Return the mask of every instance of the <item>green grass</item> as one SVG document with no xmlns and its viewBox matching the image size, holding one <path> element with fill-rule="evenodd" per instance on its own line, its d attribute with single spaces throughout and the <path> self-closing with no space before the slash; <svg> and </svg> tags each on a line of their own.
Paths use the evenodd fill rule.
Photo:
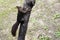
<svg viewBox="0 0 60 40">
<path fill-rule="evenodd" d="M 60 31 L 56 31 L 55 34 L 56 37 L 59 38 L 60 38 Z"/>
<path fill-rule="evenodd" d="M 41 36 L 40 35 L 39 40 L 49 40 L 51 39 L 47 36 Z"/>
<path fill-rule="evenodd" d="M 44 30 L 48 30 L 48 26 L 44 26 L 43 28 Z"/>
<path fill-rule="evenodd" d="M 60 17 L 60 12 L 59 14 L 57 13 L 55 14 L 54 15 L 54 19 L 59 19 Z"/>
</svg>

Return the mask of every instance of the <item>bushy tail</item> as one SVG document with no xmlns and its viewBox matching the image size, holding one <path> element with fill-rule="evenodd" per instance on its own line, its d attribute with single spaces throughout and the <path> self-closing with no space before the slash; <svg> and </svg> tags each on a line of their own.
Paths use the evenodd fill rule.
<svg viewBox="0 0 60 40">
<path fill-rule="evenodd" d="M 16 22 L 12 27 L 11 34 L 14 36 L 16 36 L 16 32 L 18 28 L 19 22 Z"/>
</svg>

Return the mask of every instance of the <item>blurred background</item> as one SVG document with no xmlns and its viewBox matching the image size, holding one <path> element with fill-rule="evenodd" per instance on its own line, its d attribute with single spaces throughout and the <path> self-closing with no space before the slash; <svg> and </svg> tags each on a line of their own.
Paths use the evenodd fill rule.
<svg viewBox="0 0 60 40">
<path fill-rule="evenodd" d="M 60 0 L 36 0 L 36 3 L 33 9 L 32 10 L 29 22 L 28 27 L 27 33 L 26 36 L 26 40 L 60 40 Z M 19 6 L 17 5 L 22 6 L 24 1 L 25 0 L 0 0 L 0 40 L 17 40 L 18 34 L 18 30 L 17 32 L 17 36 L 15 37 L 14 38 L 11 34 L 11 30 L 12 26 L 16 21 L 17 14 L 17 10 L 16 6 Z"/>
</svg>

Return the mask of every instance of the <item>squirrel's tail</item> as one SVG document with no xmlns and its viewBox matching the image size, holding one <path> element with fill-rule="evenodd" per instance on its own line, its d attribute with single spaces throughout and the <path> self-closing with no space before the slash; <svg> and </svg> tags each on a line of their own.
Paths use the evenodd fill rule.
<svg viewBox="0 0 60 40">
<path fill-rule="evenodd" d="M 12 27 L 11 34 L 14 36 L 16 36 L 16 32 L 18 28 L 19 22 L 16 22 Z"/>
</svg>

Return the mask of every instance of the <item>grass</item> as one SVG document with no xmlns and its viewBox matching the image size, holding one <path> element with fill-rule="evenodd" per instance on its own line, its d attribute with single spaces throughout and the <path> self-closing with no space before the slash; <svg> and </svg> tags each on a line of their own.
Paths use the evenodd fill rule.
<svg viewBox="0 0 60 40">
<path fill-rule="evenodd" d="M 44 26 L 43 28 L 44 30 L 48 30 L 48 26 Z"/>
<path fill-rule="evenodd" d="M 60 13 L 56 13 L 55 15 L 54 13 L 54 19 L 59 19 L 60 17 Z"/>
<path fill-rule="evenodd" d="M 51 39 L 47 36 L 41 36 L 40 35 L 39 40 L 49 40 Z"/>
<path fill-rule="evenodd" d="M 60 38 L 60 31 L 56 31 L 55 34 L 56 37 L 59 38 Z"/>
</svg>

